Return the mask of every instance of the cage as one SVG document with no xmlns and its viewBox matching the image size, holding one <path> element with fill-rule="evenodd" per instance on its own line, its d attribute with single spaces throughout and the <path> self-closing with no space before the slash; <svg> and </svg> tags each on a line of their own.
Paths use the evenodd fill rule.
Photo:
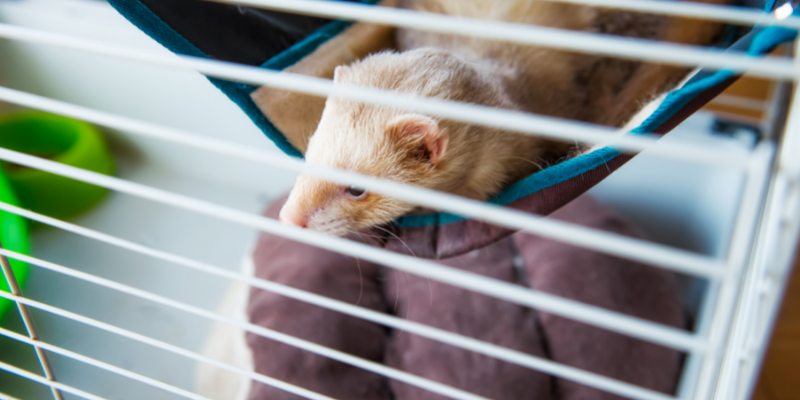
<svg viewBox="0 0 800 400">
<path fill-rule="evenodd" d="M 366 256 L 366 249 L 349 247 L 344 241 L 296 231 L 257 217 L 263 207 L 288 189 L 295 173 L 314 169 L 279 153 L 288 146 L 264 141 L 265 125 L 251 124 L 254 111 L 231 94 L 218 92 L 197 71 L 224 79 L 241 78 L 262 84 L 321 93 L 334 90 L 287 72 L 242 67 L 209 59 L 178 57 L 156 44 L 102 1 L 25 0 L 0 2 L 0 33 L 3 37 L 0 99 L 10 108 L 33 108 L 66 115 L 104 127 L 118 170 L 115 178 L 69 168 L 4 148 L 0 155 L 5 161 L 61 174 L 113 190 L 111 195 L 95 209 L 67 222 L 4 202 L 1 209 L 34 221 L 30 256 L 4 248 L 3 255 L 29 264 L 29 276 L 20 292 L 1 295 L 17 303 L 34 324 L 11 317 L 3 328 L 2 395 L 18 398 L 75 397 L 100 398 L 205 398 L 196 392 L 195 371 L 200 365 L 274 384 L 312 398 L 318 396 L 209 356 L 202 350 L 215 322 L 253 330 L 240 315 L 222 315 L 216 310 L 232 282 L 265 285 L 239 270 L 243 256 L 250 253 L 259 230 Z M 416 190 L 329 171 L 315 172 L 422 202 L 436 203 L 436 207 L 654 264 L 686 276 L 682 298 L 694 321 L 690 330 L 678 332 L 626 317 L 542 297 L 534 291 L 502 298 L 617 330 L 675 348 L 684 354 L 679 383 L 672 394 L 656 392 L 614 379 L 525 357 L 513 358 L 499 349 L 461 343 L 444 331 L 442 342 L 509 359 L 530 368 L 631 398 L 746 398 L 751 390 L 794 251 L 797 229 L 795 132 L 789 99 L 797 69 L 788 55 L 756 59 L 743 55 L 649 43 L 645 46 L 610 39 L 606 51 L 669 62 L 744 70 L 750 75 L 775 80 L 764 100 L 755 101 L 725 93 L 711 103 L 759 110 L 755 119 L 707 108 L 695 113 L 656 144 L 626 144 L 642 152 L 590 190 L 591 194 L 644 229 L 652 241 L 637 241 L 448 197 L 437 198 Z M 427 29 L 462 30 L 469 24 L 439 16 L 427 21 L 377 6 L 330 2 L 252 0 L 235 9 L 242 15 L 265 17 L 256 8 L 320 16 L 299 32 L 302 38 L 322 26 L 335 31 L 354 19 Z M 790 3 L 782 3 L 770 14 L 753 9 L 649 1 L 633 2 L 618 0 L 610 6 L 671 15 L 691 15 L 736 24 L 790 31 L 797 26 Z M 484 35 L 523 38 L 526 27 L 487 25 Z M 425 386 L 457 398 L 470 394 L 425 381 Z M 375 253 L 396 269 L 411 260 Z M 477 289 L 498 296 L 490 280 L 477 280 Z M 415 272 L 424 275 L 436 263 L 420 262 Z M 470 277 L 456 272 L 449 284 Z M 379 369 L 357 361 L 358 367 Z"/>
</svg>

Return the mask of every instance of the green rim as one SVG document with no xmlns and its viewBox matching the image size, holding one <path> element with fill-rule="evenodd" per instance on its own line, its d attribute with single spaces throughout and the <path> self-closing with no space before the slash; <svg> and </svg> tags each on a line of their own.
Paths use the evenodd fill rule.
<svg viewBox="0 0 800 400">
<path fill-rule="evenodd" d="M 30 248 L 27 220 L 15 214 L 9 213 L 4 211 L 0 211 L 0 241 L 6 249 L 25 254 L 29 254 Z M 10 183 L 4 174 L 0 173 L 0 201 L 14 205 L 19 205 Z M 14 259 L 8 259 L 14 275 L 19 285 L 24 285 L 28 275 L 28 268 L 26 264 Z M 0 298 L 0 323 L 3 319 L 7 311 L 14 303 L 4 298 Z M 0 291 L 9 292 L 8 282 L 4 278 L 0 280 Z"/>
<path fill-rule="evenodd" d="M 72 166 L 105 174 L 113 174 L 113 162 L 100 132 L 91 125 L 81 121 L 42 112 L 23 112 L 0 118 L 0 146 L 5 148 L 43 157 Z M 39 170 L 8 165 L 5 172 L 18 199 L 26 208 L 60 219 L 73 217 L 87 210 L 99 202 L 107 193 L 107 189 Z"/>
<path fill-rule="evenodd" d="M 80 168 L 105 174 L 113 174 L 114 165 L 101 133 L 91 125 L 69 118 L 42 112 L 31 111 L 0 116 L 0 147 L 35 155 Z M 62 219 L 74 217 L 88 210 L 104 198 L 108 191 L 99 187 L 39 170 L 4 163 L 0 173 L 0 201 L 23 207 L 39 213 Z M 7 249 L 26 254 L 30 251 L 27 220 L 11 213 L 0 212 L 0 240 Z M 17 281 L 22 285 L 27 278 L 27 264 L 14 260 L 10 260 Z M 0 298 L 0 322 L 13 302 Z M 0 290 L 8 291 L 7 282 L 3 278 L 0 282 Z"/>
</svg>

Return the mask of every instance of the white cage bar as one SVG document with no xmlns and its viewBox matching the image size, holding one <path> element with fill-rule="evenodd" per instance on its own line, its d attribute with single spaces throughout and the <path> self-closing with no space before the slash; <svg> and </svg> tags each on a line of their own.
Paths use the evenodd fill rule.
<svg viewBox="0 0 800 400">
<path fill-rule="evenodd" d="M 48 46 L 256 84 L 322 96 L 330 95 L 417 111 L 476 124 L 499 127 L 526 134 L 616 147 L 629 152 L 647 151 L 650 156 L 711 167 L 723 166 L 740 173 L 744 180 L 736 219 L 723 257 L 713 257 L 665 245 L 619 236 L 407 185 L 318 166 L 150 122 L 0 86 L 0 101 L 66 115 L 134 135 L 295 172 L 302 172 L 398 198 L 645 263 L 709 281 L 693 332 L 680 330 L 590 305 L 527 289 L 416 258 L 288 226 L 261 216 L 157 187 L 86 171 L 0 147 L 1 160 L 77 179 L 124 194 L 154 201 L 352 256 L 515 303 L 553 313 L 619 333 L 684 351 L 688 355 L 676 394 L 667 395 L 559 363 L 239 273 L 231 273 L 221 267 L 3 203 L 0 209 L 92 240 L 158 259 L 195 271 L 275 293 L 490 356 L 627 397 L 642 399 L 744 399 L 752 390 L 793 257 L 800 223 L 800 122 L 800 92 L 795 91 L 782 140 L 757 144 L 746 156 L 722 151 L 711 154 L 690 140 L 663 142 L 651 137 L 620 136 L 617 130 L 549 117 L 416 97 L 370 89 L 332 85 L 328 80 L 185 56 L 173 57 L 0 22 L 0 37 L 30 46 Z M 617 39 L 547 28 L 428 15 L 386 8 L 307 0 L 213 0 L 303 14 L 363 21 L 406 27 L 682 65 L 723 67 L 761 77 L 796 81 L 800 73 L 800 60 L 784 58 L 759 59 L 688 46 Z M 46 260 L 0 249 L 0 253 L 43 269 L 105 287 L 282 342 L 456 399 L 482 398 L 474 394 L 182 302 Z M 323 399 L 324 395 L 215 360 L 187 348 L 17 294 L 0 293 L 1 298 L 186 357 L 308 398 Z M 729 7 L 655 1 L 607 0 L 548 0 L 749 24 L 770 24 L 799 28 L 800 20 Z M 188 390 L 0 327 L 0 335 L 69 357 L 186 398 L 204 398 Z M 0 369 L 78 397 L 93 399 L 102 397 L 24 369 L 0 361 Z M 764 109 L 766 104 L 731 97 L 720 102 Z"/>
</svg>

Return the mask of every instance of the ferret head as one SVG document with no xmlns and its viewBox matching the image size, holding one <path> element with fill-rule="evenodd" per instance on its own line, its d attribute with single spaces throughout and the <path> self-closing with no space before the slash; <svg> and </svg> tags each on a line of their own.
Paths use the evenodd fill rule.
<svg viewBox="0 0 800 400">
<path fill-rule="evenodd" d="M 439 190 L 452 191 L 468 169 L 456 154 L 463 151 L 453 139 L 454 135 L 463 135 L 464 125 L 420 114 L 331 97 L 327 101 L 318 126 L 309 143 L 305 156 L 308 163 L 352 171 L 362 174 Z M 431 49 L 421 49 L 400 53 L 379 53 L 347 67 L 336 67 L 333 82 L 408 92 L 423 96 L 462 100 L 465 92 L 481 93 L 471 86 L 479 73 L 468 64 L 444 52 Z M 300 175 L 280 213 L 280 219 L 288 223 L 337 235 L 342 235 L 387 223 L 413 210 L 415 205 L 355 187 L 343 186 L 310 176 Z"/>
</svg>

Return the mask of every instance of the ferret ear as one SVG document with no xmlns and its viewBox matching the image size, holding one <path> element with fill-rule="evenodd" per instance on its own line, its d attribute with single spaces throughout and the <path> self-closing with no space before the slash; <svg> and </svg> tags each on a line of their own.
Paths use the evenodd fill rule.
<svg viewBox="0 0 800 400">
<path fill-rule="evenodd" d="M 346 77 L 349 72 L 349 70 L 346 66 L 342 65 L 334 67 L 334 75 L 333 80 L 336 82 L 341 82 Z"/>
<path fill-rule="evenodd" d="M 448 138 L 440 128 L 437 121 L 432 118 L 423 115 L 415 114 L 406 114 L 394 118 L 387 124 L 387 134 L 401 146 L 407 147 L 416 155 L 429 161 L 435 166 L 442 160 L 446 150 Z"/>
</svg>

